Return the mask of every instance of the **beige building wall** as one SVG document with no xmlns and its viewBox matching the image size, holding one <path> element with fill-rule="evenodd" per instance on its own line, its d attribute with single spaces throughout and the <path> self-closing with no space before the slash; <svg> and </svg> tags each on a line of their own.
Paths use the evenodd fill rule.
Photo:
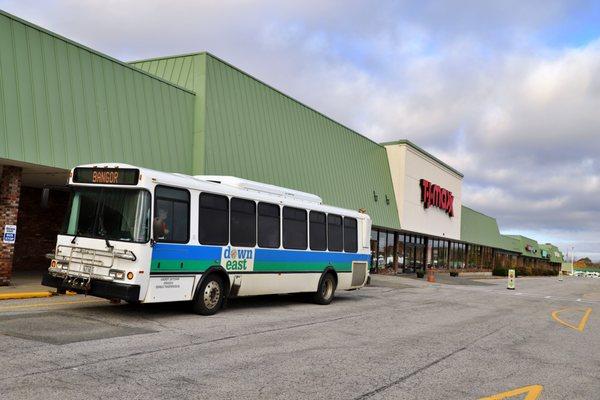
<svg viewBox="0 0 600 400">
<path fill-rule="evenodd" d="M 404 230 L 451 239 L 460 240 L 462 176 L 431 156 L 408 142 L 385 144 L 387 153 L 398 210 L 401 228 Z M 454 216 L 450 217 L 443 209 L 432 206 L 426 209 L 421 201 L 420 179 L 425 179 L 452 192 L 454 199 Z"/>
</svg>

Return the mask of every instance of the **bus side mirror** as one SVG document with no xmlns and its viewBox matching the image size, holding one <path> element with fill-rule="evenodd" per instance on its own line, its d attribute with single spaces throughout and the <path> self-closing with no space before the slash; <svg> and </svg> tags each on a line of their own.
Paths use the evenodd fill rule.
<svg viewBox="0 0 600 400">
<path fill-rule="evenodd" d="M 47 209 L 49 206 L 49 199 L 50 189 L 46 187 L 42 189 L 41 202 L 41 206 L 43 209 Z"/>
<path fill-rule="evenodd" d="M 153 247 L 155 247 L 153 246 L 157 243 L 156 242 L 153 237 L 152 239 L 151 237 L 150 242 L 150 246 Z"/>
</svg>

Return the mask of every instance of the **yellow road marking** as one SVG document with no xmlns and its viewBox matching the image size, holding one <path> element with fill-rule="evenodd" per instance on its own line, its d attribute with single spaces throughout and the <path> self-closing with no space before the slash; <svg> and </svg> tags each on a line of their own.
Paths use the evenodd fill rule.
<svg viewBox="0 0 600 400">
<path fill-rule="evenodd" d="M 22 292 L 0 293 L 0 300 L 18 299 L 37 298 L 50 297 L 54 294 L 49 291 L 41 291 L 37 292 Z"/>
<path fill-rule="evenodd" d="M 558 310 L 552 312 L 552 318 L 556 321 L 563 325 L 581 332 L 585 329 L 586 324 L 592 311 L 592 308 L 589 307 L 585 308 L 569 308 Z M 583 317 L 582 317 L 577 326 L 569 323 L 559 318 L 560 314 L 567 311 L 583 311 L 584 313 Z"/>
<path fill-rule="evenodd" d="M 74 301 L 66 301 L 58 302 L 40 303 L 20 305 L 16 305 L 5 307 L 0 307 L 0 311 L 8 311 L 16 309 L 29 308 L 42 307 L 40 308 L 59 305 L 74 304 L 86 304 L 108 302 L 105 300 L 78 300 Z"/>
<path fill-rule="evenodd" d="M 513 397 L 518 395 L 527 394 L 522 400 L 536 400 L 540 395 L 543 389 L 543 385 L 531 385 L 515 389 L 479 399 L 480 400 L 499 400 L 508 398 Z"/>
</svg>

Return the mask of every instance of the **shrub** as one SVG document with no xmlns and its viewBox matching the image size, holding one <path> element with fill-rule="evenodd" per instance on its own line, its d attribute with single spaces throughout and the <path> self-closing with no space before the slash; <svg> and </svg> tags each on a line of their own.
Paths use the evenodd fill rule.
<svg viewBox="0 0 600 400">
<path fill-rule="evenodd" d="M 508 269 L 503 267 L 495 267 L 492 271 L 492 275 L 497 276 L 507 277 L 508 275 Z"/>
<path fill-rule="evenodd" d="M 460 274 L 456 271 L 450 271 L 450 276 L 453 277 L 458 277 L 459 275 Z"/>
<path fill-rule="evenodd" d="M 423 278 L 425 274 L 424 273 L 423 271 L 418 271 L 416 272 L 417 278 Z"/>
</svg>

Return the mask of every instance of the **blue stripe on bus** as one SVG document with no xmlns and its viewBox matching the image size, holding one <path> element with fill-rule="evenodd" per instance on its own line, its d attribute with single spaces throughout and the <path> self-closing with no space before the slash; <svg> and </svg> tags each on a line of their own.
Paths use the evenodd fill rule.
<svg viewBox="0 0 600 400">
<path fill-rule="evenodd" d="M 265 249 L 258 248 L 255 251 L 255 260 L 270 262 L 316 262 L 321 261 L 336 262 L 369 261 L 371 254 L 331 252 L 300 250 Z M 152 259 L 169 260 L 192 260 L 196 259 L 217 260 L 220 262 L 223 246 L 188 245 L 184 244 L 176 244 L 158 243 L 154 245 Z"/>
<path fill-rule="evenodd" d="M 188 260 L 201 259 L 220 260 L 221 258 L 222 246 L 205 246 L 181 244 L 156 243 L 153 248 L 152 259 L 171 260 Z"/>
</svg>

